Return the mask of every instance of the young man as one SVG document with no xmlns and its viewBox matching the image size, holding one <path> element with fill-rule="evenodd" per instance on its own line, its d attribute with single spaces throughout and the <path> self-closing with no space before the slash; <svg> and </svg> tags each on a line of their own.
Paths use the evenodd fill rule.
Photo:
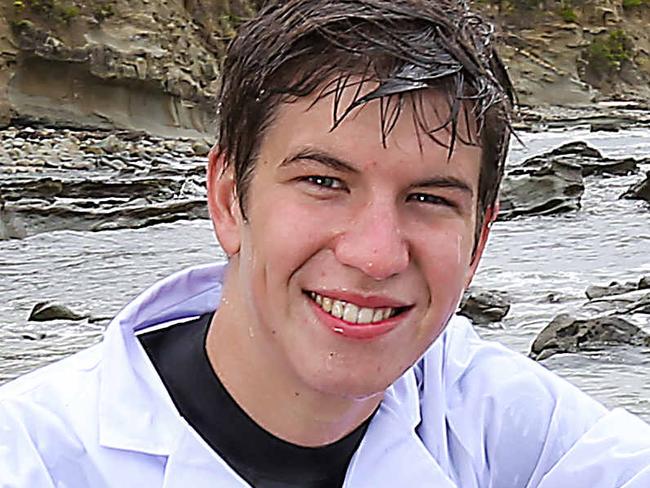
<svg viewBox="0 0 650 488">
<path fill-rule="evenodd" d="M 210 155 L 208 174 L 209 206 L 216 234 L 229 263 L 195 268 L 163 280 L 127 306 L 111 323 L 102 344 L 11 383 L 0 390 L 0 486 L 5 487 L 386 487 L 598 487 L 650 487 L 650 427 L 623 410 L 610 411 L 540 366 L 496 344 L 481 341 L 464 319 L 453 316 L 460 298 L 475 273 L 497 210 L 496 196 L 508 146 L 512 88 L 492 45 L 491 30 L 459 2 L 411 0 L 290 0 L 273 3 L 242 28 L 226 55 L 221 93 L 219 142 Z"/>
</svg>

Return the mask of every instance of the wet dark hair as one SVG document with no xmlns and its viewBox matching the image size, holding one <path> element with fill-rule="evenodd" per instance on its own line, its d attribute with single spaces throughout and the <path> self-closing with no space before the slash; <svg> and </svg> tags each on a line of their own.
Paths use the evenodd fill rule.
<svg viewBox="0 0 650 488">
<path fill-rule="evenodd" d="M 381 137 L 384 144 L 387 136 L 395 125 L 405 104 L 412 104 L 417 138 L 429 137 L 435 140 L 437 132 L 444 129 L 450 134 L 449 155 L 458 139 L 467 144 L 480 144 L 482 149 L 477 226 L 478 234 L 488 208 L 494 205 L 503 173 L 511 129 L 510 121 L 515 95 L 506 71 L 495 50 L 492 27 L 470 11 L 466 2 L 462 0 L 277 0 L 268 2 L 256 17 L 242 25 L 229 47 L 223 65 L 219 100 L 218 133 L 220 150 L 226 155 L 226 165 L 233 164 L 240 207 L 245 217 L 248 188 L 265 131 L 273 121 L 279 105 L 317 93 L 319 98 L 334 95 L 333 130 L 353 109 L 378 98 L 381 104 Z M 422 92 L 433 89 L 444 94 L 449 106 L 449 115 L 443 126 L 429 127 L 424 116 Z M 341 93 L 350 86 L 359 87 L 350 106 L 340 107 Z M 371 92 L 362 94 L 361 86 L 369 81 L 377 84 Z M 459 131 L 460 122 L 476 130 Z"/>
</svg>

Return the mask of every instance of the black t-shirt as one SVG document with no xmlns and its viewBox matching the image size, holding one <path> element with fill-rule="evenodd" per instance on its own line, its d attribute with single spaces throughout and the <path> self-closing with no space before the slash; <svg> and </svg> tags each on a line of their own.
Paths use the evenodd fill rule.
<svg viewBox="0 0 650 488">
<path fill-rule="evenodd" d="M 203 438 L 243 479 L 256 488 L 332 488 L 342 486 L 348 465 L 368 426 L 369 420 L 344 438 L 332 444 L 315 448 L 302 447 L 287 442 L 271 434 L 256 424 L 238 405 L 224 387 L 210 365 L 205 348 L 206 336 L 213 314 L 207 314 L 195 320 L 140 334 L 139 339 L 159 374 L 179 412 Z"/>
</svg>

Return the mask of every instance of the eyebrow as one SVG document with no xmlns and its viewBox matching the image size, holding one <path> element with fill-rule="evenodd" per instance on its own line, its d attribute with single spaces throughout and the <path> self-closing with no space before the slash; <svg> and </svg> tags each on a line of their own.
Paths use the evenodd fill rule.
<svg viewBox="0 0 650 488">
<path fill-rule="evenodd" d="M 462 191 L 464 193 L 468 194 L 468 196 L 473 197 L 474 192 L 471 186 L 463 180 L 453 176 L 435 176 L 437 177 L 428 178 L 411 185 L 412 188 L 448 188 Z"/>
<path fill-rule="evenodd" d="M 311 149 L 303 149 L 293 155 L 285 158 L 279 166 L 280 167 L 286 167 L 298 162 L 301 160 L 311 160 L 317 162 L 334 170 L 349 173 L 357 174 L 361 172 L 350 163 L 322 151 Z"/>
<path fill-rule="evenodd" d="M 348 173 L 357 174 L 362 172 L 349 162 L 336 157 L 323 151 L 312 149 L 303 149 L 288 157 L 280 163 L 279 167 L 286 167 L 304 160 L 311 160 L 324 165 L 334 170 Z M 417 182 L 411 185 L 411 188 L 446 188 L 459 190 L 473 198 L 474 191 L 468 183 L 461 179 L 453 176 L 435 176 Z"/>
</svg>

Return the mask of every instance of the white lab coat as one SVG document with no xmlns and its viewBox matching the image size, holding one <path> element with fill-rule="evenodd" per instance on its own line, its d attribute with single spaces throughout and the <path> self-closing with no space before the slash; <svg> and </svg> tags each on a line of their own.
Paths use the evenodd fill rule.
<svg viewBox="0 0 650 488">
<path fill-rule="evenodd" d="M 480 340 L 466 320 L 457 316 L 419 362 L 390 387 L 347 471 L 345 488 L 435 487 L 440 488 L 565 488 L 650 488 L 650 426 L 619 408 L 611 412 L 541 366 L 497 344 Z M 107 329 L 103 343 L 0 387 L 0 487 L 5 488 L 132 488 L 204 488 L 248 486 L 179 415 L 161 381 L 134 333 L 154 325 L 196 317 L 212 310 L 219 301 L 224 268 L 217 264 L 184 271 L 154 285 L 119 313 Z"/>
</svg>

